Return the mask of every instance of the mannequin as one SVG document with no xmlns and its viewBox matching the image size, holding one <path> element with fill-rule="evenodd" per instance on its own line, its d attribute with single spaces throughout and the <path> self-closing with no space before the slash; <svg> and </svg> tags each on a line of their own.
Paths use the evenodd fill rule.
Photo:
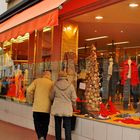
<svg viewBox="0 0 140 140">
<path fill-rule="evenodd" d="M 16 97 L 20 99 L 23 98 L 23 94 L 22 85 L 23 78 L 22 71 L 19 69 L 17 69 L 17 71 L 15 75 L 15 79 L 16 91 Z"/>
<path fill-rule="evenodd" d="M 115 96 L 117 88 L 117 85 L 119 81 L 119 68 L 118 63 L 115 62 L 112 57 L 109 59 L 109 64 L 108 73 L 110 77 L 109 82 L 109 96 L 111 101 L 114 102 L 115 100 Z"/>
<path fill-rule="evenodd" d="M 103 61 L 103 69 L 102 78 L 103 76 L 102 81 L 103 79 L 102 84 L 102 101 L 106 103 L 108 100 L 108 80 L 109 80 L 108 76 L 108 72 L 109 60 L 106 58 L 104 58 Z"/>
<path fill-rule="evenodd" d="M 29 74 L 28 69 L 25 69 L 23 82 L 24 84 L 24 88 L 26 89 L 28 85 L 28 72 Z"/>
<path fill-rule="evenodd" d="M 128 60 L 124 61 L 122 67 L 123 65 L 123 69 L 121 73 L 121 83 L 123 86 L 123 105 L 124 109 L 128 109 L 128 106 L 130 106 L 130 92 L 131 90 L 134 95 L 135 95 L 137 91 L 137 89 L 136 88 L 139 83 L 138 74 L 138 69 L 135 61 L 132 61 L 130 57 L 129 56 Z"/>
<path fill-rule="evenodd" d="M 129 68 L 127 78 L 131 78 L 131 65 L 132 61 L 130 57 L 128 59 L 128 64 Z"/>
<path fill-rule="evenodd" d="M 112 76 L 113 68 L 113 58 L 111 58 L 113 57 L 109 58 L 109 62 L 108 73 L 109 77 Z"/>
<path fill-rule="evenodd" d="M 104 100 L 105 98 L 105 101 L 108 101 L 109 99 L 109 97 L 111 97 L 111 101 L 114 102 L 116 90 L 118 81 L 119 81 L 119 68 L 117 63 L 115 62 L 114 61 L 112 57 L 112 55 L 109 59 L 105 59 L 103 63 L 103 84 L 102 82 L 103 88 L 103 92 L 102 96 Z"/>
<path fill-rule="evenodd" d="M 130 79 L 131 79 L 131 65 L 132 61 L 130 57 L 128 59 L 128 66 L 129 66 L 127 78 Z M 130 91 L 129 94 L 129 101 L 128 106 L 130 106 Z M 130 85 L 129 84 L 129 86 L 130 86 Z"/>
<path fill-rule="evenodd" d="M 7 96 L 11 97 L 15 97 L 16 95 L 16 88 L 15 81 L 14 77 L 11 77 L 10 81 L 9 88 Z"/>
</svg>

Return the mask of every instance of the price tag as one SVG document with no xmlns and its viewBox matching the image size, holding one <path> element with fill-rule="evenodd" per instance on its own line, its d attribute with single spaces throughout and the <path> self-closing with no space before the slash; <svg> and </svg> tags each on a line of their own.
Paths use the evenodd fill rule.
<svg viewBox="0 0 140 140">
<path fill-rule="evenodd" d="M 79 89 L 85 90 L 86 86 L 86 84 L 81 82 L 79 85 Z"/>
</svg>

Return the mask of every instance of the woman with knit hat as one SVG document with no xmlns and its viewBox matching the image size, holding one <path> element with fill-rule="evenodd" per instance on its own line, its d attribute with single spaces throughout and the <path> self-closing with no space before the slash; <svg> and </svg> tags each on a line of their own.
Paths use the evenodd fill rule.
<svg viewBox="0 0 140 140">
<path fill-rule="evenodd" d="M 55 132 L 56 140 L 61 140 L 61 129 L 62 119 L 63 121 L 63 126 L 65 129 L 65 140 L 72 140 L 71 135 L 71 118 L 73 114 L 73 106 L 76 106 L 76 98 L 77 98 L 74 86 L 67 80 L 67 75 L 64 71 L 60 71 L 58 75 L 58 79 L 55 83 L 52 91 L 51 98 L 51 99 L 53 103 L 51 109 L 51 114 L 54 115 L 55 123 Z"/>
</svg>

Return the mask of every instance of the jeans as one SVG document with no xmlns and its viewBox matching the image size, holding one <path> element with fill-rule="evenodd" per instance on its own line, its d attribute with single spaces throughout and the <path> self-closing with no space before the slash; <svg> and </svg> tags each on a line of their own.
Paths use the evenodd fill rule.
<svg viewBox="0 0 140 140">
<path fill-rule="evenodd" d="M 42 136 L 45 140 L 46 140 L 47 135 L 48 131 L 48 129 L 50 118 L 50 114 L 49 113 L 37 112 L 33 112 L 33 116 L 35 129 L 36 133 L 38 137 L 39 140 Z"/>
<path fill-rule="evenodd" d="M 56 140 L 61 140 L 61 131 L 62 119 L 63 121 L 63 126 L 65 130 L 65 140 L 72 140 L 71 135 L 71 117 L 64 117 L 54 116 L 55 120 L 55 132 Z"/>
<path fill-rule="evenodd" d="M 124 109 L 128 109 L 129 100 L 130 96 L 130 79 L 127 79 L 124 85 L 123 92 L 123 107 Z"/>
</svg>

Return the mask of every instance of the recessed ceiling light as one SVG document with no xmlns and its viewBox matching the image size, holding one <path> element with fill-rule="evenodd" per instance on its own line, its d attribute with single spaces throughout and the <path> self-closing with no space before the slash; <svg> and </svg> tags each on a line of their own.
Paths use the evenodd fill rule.
<svg viewBox="0 0 140 140">
<path fill-rule="evenodd" d="M 78 50 L 87 49 L 91 47 L 86 46 L 88 47 L 79 47 Z"/>
<path fill-rule="evenodd" d="M 125 31 L 122 30 L 119 32 L 123 33 Z"/>
<path fill-rule="evenodd" d="M 96 16 L 95 19 L 99 20 L 103 19 L 103 16 Z"/>
<path fill-rule="evenodd" d="M 85 39 L 85 41 L 91 41 L 101 39 L 108 38 L 108 36 L 102 36 L 98 37 Z"/>
<path fill-rule="evenodd" d="M 136 3 L 130 3 L 129 6 L 130 7 L 134 8 L 140 6 Z"/>
<path fill-rule="evenodd" d="M 120 42 L 108 43 L 107 45 L 111 46 L 112 45 L 119 45 L 131 43 L 128 41 L 123 41 L 125 42 Z"/>
</svg>

